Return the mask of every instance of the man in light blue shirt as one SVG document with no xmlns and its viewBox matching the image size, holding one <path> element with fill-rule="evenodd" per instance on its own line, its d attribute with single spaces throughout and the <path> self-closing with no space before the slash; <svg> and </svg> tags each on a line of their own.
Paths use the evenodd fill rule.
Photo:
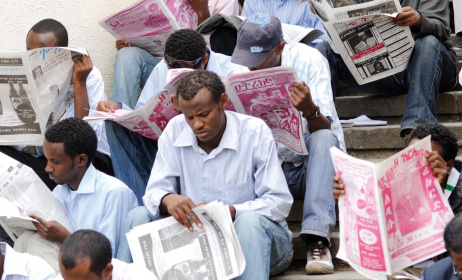
<svg viewBox="0 0 462 280">
<path fill-rule="evenodd" d="M 91 163 L 96 152 L 97 140 L 96 134 L 89 124 L 79 118 L 69 118 L 54 125 L 46 131 L 43 147 L 45 156 L 48 162 L 45 170 L 58 185 L 52 192 L 66 208 L 74 230 L 85 229 L 91 229 L 101 232 L 110 240 L 114 257 L 118 250 L 121 228 L 129 211 L 137 206 L 136 197 L 128 187 L 120 181 L 95 169 Z M 28 232 L 21 235 L 15 242 L 15 251 L 26 252 L 43 257 L 55 270 L 59 272 L 58 261 L 59 247 L 71 233 L 62 225 L 55 221 L 47 221 L 34 215 L 30 215 L 40 222 L 35 224 L 38 233 Z"/>
<path fill-rule="evenodd" d="M 335 201 L 331 191 L 333 186 L 330 179 L 336 174 L 330 156 L 329 148 L 336 146 L 345 151 L 344 137 L 333 101 L 330 80 L 329 67 L 326 60 L 316 49 L 300 43 L 288 45 L 282 40 L 282 28 L 279 19 L 273 16 L 258 13 L 248 17 L 239 28 L 237 44 L 231 60 L 232 62 L 246 66 L 251 70 L 257 70 L 281 66 L 290 66 L 295 68 L 300 82 L 292 84 L 294 90 L 289 99 L 294 107 L 301 111 L 304 130 L 309 130 L 305 135 L 305 142 L 309 154 L 305 156 L 296 154 L 282 145 L 278 146 L 278 154 L 290 189 L 295 199 L 304 199 L 302 227 L 300 237 L 307 244 L 307 258 L 306 273 L 311 274 L 320 274 L 333 273 L 334 269 L 328 247 L 330 242 L 330 237 L 336 221 L 335 206 Z"/>
<path fill-rule="evenodd" d="M 276 146 L 270 129 L 262 120 L 225 110 L 228 100 L 223 83 L 217 75 L 208 71 L 198 70 L 189 73 L 181 80 L 177 88 L 178 102 L 183 114 L 172 119 L 159 139 L 159 149 L 148 184 L 146 194 L 143 198 L 145 207 L 138 207 L 130 213 L 125 226 L 124 233 L 138 225 L 170 215 L 190 230 L 194 230 L 187 217 L 196 223 L 199 228 L 203 226 L 191 210 L 200 203 L 218 200 L 228 205 L 235 229 L 246 260 L 246 268 L 242 276 L 236 279 L 267 280 L 272 275 L 280 273 L 288 267 L 292 258 L 292 235 L 285 220 L 290 210 L 293 200 L 278 161 Z M 121 242 L 117 258 L 126 261 L 132 261 L 125 237 Z"/>
<path fill-rule="evenodd" d="M 242 16 L 247 17 L 256 13 L 262 13 L 272 15 L 278 18 L 283 23 L 302 26 L 309 28 L 315 28 L 325 33 L 310 44 L 314 46 L 319 43 L 327 40 L 327 33 L 318 18 L 310 10 L 310 1 L 288 0 L 280 0 L 276 1 L 272 0 L 245 0 L 241 15 Z"/>
<path fill-rule="evenodd" d="M 220 76 L 226 76 L 237 73 L 248 71 L 248 69 L 230 62 L 230 57 L 210 51 L 207 47 L 202 35 L 193 30 L 183 29 L 171 34 L 166 43 L 164 59 L 161 63 L 157 64 L 146 83 L 135 107 L 136 109 L 142 106 L 152 97 L 163 89 L 167 82 L 167 73 L 169 69 L 178 68 L 206 69 L 214 72 Z M 106 121 L 106 130 L 111 151 L 111 155 L 115 176 L 129 186 L 134 192 L 137 197 L 139 204 L 143 204 L 142 198 L 145 193 L 147 183 L 157 151 L 157 141 L 148 138 L 129 130 L 118 124 L 111 121 Z M 120 102 L 108 101 L 100 102 L 97 109 L 103 111 L 112 111 L 116 109 L 131 109 Z"/>
</svg>

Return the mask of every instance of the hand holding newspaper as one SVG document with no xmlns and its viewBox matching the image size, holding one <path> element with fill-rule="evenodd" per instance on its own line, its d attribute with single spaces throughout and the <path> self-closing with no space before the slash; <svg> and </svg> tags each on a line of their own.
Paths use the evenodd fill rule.
<svg viewBox="0 0 462 280">
<path fill-rule="evenodd" d="M 414 41 L 409 27 L 394 25 L 390 22 L 390 17 L 395 17 L 398 13 L 403 12 L 399 0 L 377 0 L 364 3 L 337 8 L 333 8 L 324 0 L 310 0 L 311 5 L 328 33 L 331 40 L 330 45 L 335 52 L 339 53 L 353 76 L 360 85 L 375 81 L 402 71 L 407 68 L 408 62 L 414 47 Z"/>
<path fill-rule="evenodd" d="M 31 213 L 48 221 L 55 220 L 65 227 L 68 231 L 72 232 L 73 228 L 67 210 L 51 192 L 32 169 L 13 159 L 0 152 L 0 224 L 14 242 L 25 230 L 36 230 L 32 223 L 37 221 L 29 217 Z"/>
<path fill-rule="evenodd" d="M 136 227 L 127 234 L 127 238 L 134 263 L 145 266 L 161 279 L 177 280 L 184 279 L 205 279 L 212 280 L 233 279 L 242 274 L 245 268 L 245 259 L 232 223 L 229 207 L 220 202 L 215 201 L 192 209 L 204 226 L 201 230 L 194 224 L 194 231 L 190 231 L 183 225 L 179 224 L 173 217 L 166 218 Z"/>
<path fill-rule="evenodd" d="M 336 172 L 340 176 L 346 192 L 339 200 L 340 238 L 340 246 L 337 257 L 345 260 L 356 270 L 362 274 L 373 279 L 386 279 L 386 275 L 390 275 L 394 272 L 433 257 L 446 251 L 443 240 L 444 227 L 454 216 L 438 182 L 433 176 L 430 168 L 427 164 L 425 156 L 431 150 L 430 135 L 420 141 L 385 160 L 377 164 L 357 159 L 347 155 L 335 148 L 331 148 L 331 155 Z"/>
</svg>

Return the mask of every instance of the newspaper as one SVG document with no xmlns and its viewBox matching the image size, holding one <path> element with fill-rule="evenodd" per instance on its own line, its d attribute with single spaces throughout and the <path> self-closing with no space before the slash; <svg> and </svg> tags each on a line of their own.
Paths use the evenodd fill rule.
<svg viewBox="0 0 462 280">
<path fill-rule="evenodd" d="M 331 155 L 337 173 L 341 178 L 345 188 L 345 194 L 339 198 L 340 240 L 340 246 L 337 257 L 346 260 L 356 270 L 366 276 L 375 279 L 386 279 L 386 275 L 390 275 L 394 272 L 425 260 L 446 251 L 443 239 L 444 227 L 454 216 L 438 182 L 433 176 L 424 156 L 432 150 L 429 136 L 380 163 L 376 164 L 351 157 L 336 149 L 331 149 Z"/>
<path fill-rule="evenodd" d="M 73 91 L 70 90 L 74 61 L 78 60 L 83 54 L 87 54 L 86 49 L 80 49 L 51 47 L 31 50 L 23 53 L 9 54 L 0 54 L 0 145 L 42 145 L 45 129 L 58 121 L 68 107 L 73 104 Z"/>
<path fill-rule="evenodd" d="M 193 29 L 197 26 L 198 18 L 197 14 L 192 8 L 188 0 L 141 0 L 121 11 L 106 18 L 101 20 L 99 24 L 116 38 L 127 41 L 133 46 L 139 47 L 156 56 L 163 56 L 166 40 L 175 30 L 184 29 Z"/>
<path fill-rule="evenodd" d="M 390 24 L 390 18 L 403 11 L 398 0 L 376 0 L 365 3 L 337 8 L 333 8 L 324 0 L 310 0 L 311 5 L 328 33 L 332 49 L 340 54 L 345 63 L 359 85 L 375 81 L 405 70 L 414 47 L 414 41 L 409 27 Z"/>
<path fill-rule="evenodd" d="M 73 229 L 70 218 L 66 209 L 41 180 L 35 172 L 30 168 L 0 152 L 0 224 L 8 234 L 13 241 L 26 230 L 36 230 L 31 222 L 36 220 L 30 218 L 28 214 L 34 214 L 48 221 L 52 220 L 56 220 L 72 233 Z"/>
<path fill-rule="evenodd" d="M 245 17 L 237 16 L 230 16 L 219 13 L 217 13 L 199 25 L 195 30 L 204 35 L 210 35 L 214 33 L 218 28 L 224 27 L 228 27 L 232 28 L 237 31 L 242 23 L 245 19 Z M 282 23 L 283 38 L 285 42 L 289 44 L 301 42 L 309 45 L 313 41 L 325 33 L 317 29 L 309 28 L 296 25 Z"/>
<path fill-rule="evenodd" d="M 126 234 L 134 263 L 145 266 L 161 279 L 177 280 L 184 279 L 198 279 L 217 280 L 232 279 L 242 274 L 245 268 L 245 259 L 232 223 L 229 207 L 220 202 L 215 201 L 192 209 L 204 226 L 201 230 L 193 223 L 194 231 L 190 231 L 184 226 L 180 224 L 172 217 L 163 219 L 136 227 Z"/>
<path fill-rule="evenodd" d="M 292 89 L 292 83 L 298 80 L 295 70 L 291 67 L 277 67 L 275 68 L 267 69 L 232 75 L 227 77 L 222 77 L 229 98 L 227 110 L 249 115 L 260 118 L 271 128 L 275 141 L 284 145 L 296 153 L 304 155 L 308 154 L 303 135 L 302 124 L 300 113 L 289 101 L 289 96 Z M 167 83 L 164 90 L 160 92 L 147 101 L 145 105 L 129 113 L 118 110 L 114 113 L 97 112 L 83 119 L 89 122 L 98 121 L 106 119 L 112 120 L 129 129 L 157 141 L 169 120 L 178 114 L 174 109 L 169 94 L 175 94 L 177 85 L 185 73 L 194 71 L 190 69 L 171 69 L 166 80 L 172 80 Z"/>
</svg>

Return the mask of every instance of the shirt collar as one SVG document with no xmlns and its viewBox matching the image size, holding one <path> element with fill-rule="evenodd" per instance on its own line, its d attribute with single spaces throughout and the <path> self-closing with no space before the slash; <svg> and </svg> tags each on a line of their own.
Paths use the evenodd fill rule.
<svg viewBox="0 0 462 280">
<path fill-rule="evenodd" d="M 219 62 L 219 60 L 217 56 L 212 50 L 208 49 L 207 50 L 209 53 L 209 59 L 207 65 L 206 70 L 214 72 L 219 76 L 225 76 L 225 75 L 221 70 L 221 66 Z"/>
<path fill-rule="evenodd" d="M 83 177 L 76 192 L 79 194 L 83 194 L 94 193 L 95 191 L 96 171 L 95 167 L 91 164 L 90 164 Z M 70 196 L 70 185 L 66 184 L 69 194 Z"/>
<path fill-rule="evenodd" d="M 239 136 L 238 128 L 239 124 L 237 122 L 236 118 L 229 112 L 225 110 L 226 120 L 226 127 L 219 145 L 215 150 L 217 150 L 217 153 L 224 149 L 232 149 L 239 152 L 238 142 Z M 195 150 L 199 150 L 196 136 L 188 124 L 186 124 L 182 131 L 174 143 L 174 147 L 185 147 L 192 146 Z"/>
<path fill-rule="evenodd" d="M 0 242 L 0 249 L 4 255 L 5 256 L 4 267 L 4 275 L 20 275 L 25 277 L 29 277 L 28 272 L 25 268 L 24 263 L 24 259 L 21 255 L 21 254 L 14 251 L 8 244 L 4 242 Z"/>
</svg>

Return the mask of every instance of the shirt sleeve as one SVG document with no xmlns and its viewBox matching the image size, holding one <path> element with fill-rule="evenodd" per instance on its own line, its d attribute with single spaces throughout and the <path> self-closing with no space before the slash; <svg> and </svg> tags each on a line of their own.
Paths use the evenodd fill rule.
<svg viewBox="0 0 462 280">
<path fill-rule="evenodd" d="M 168 70 L 165 62 L 162 59 L 155 67 L 148 78 L 142 91 L 138 99 L 138 101 L 134 109 L 136 110 L 141 107 L 153 96 L 157 93 L 164 89 L 166 82 L 166 78 Z"/>
<path fill-rule="evenodd" d="M 158 150 L 154 164 L 148 182 L 145 195 L 143 197 L 143 201 L 145 206 L 154 217 L 159 218 L 160 214 L 159 208 L 163 197 L 167 194 L 172 193 L 180 194 L 178 187 L 180 174 L 174 155 L 175 152 L 173 148 L 173 139 L 168 135 L 168 131 L 164 131 L 158 142 Z"/>
<path fill-rule="evenodd" d="M 243 8 L 241 12 L 241 16 L 244 17 L 248 17 L 248 16 L 253 14 L 257 12 L 257 10 L 255 6 L 255 1 L 251 0 L 248 0 L 244 2 L 244 4 Z"/>
<path fill-rule="evenodd" d="M 428 35 L 432 35 L 436 37 L 440 42 L 444 42 L 450 39 L 448 34 L 449 18 L 449 1 L 443 1 L 423 0 L 419 2 L 418 10 L 421 16 L 421 22 L 420 26 L 415 26 L 411 27 L 412 33 L 416 35 L 417 38 L 422 37 Z"/>
<path fill-rule="evenodd" d="M 98 229 L 98 231 L 106 236 L 109 240 L 111 244 L 113 257 L 115 257 L 117 253 L 120 237 L 121 234 L 123 234 L 122 227 L 124 223 L 129 212 L 133 209 L 139 205 L 135 196 L 131 190 L 123 188 L 119 188 L 108 193 L 105 203 L 104 210 L 104 216 Z"/>
<path fill-rule="evenodd" d="M 255 200 L 245 202 L 241 204 L 233 205 L 236 210 L 236 218 L 241 214 L 245 212 L 250 211 L 260 214 L 270 220 L 277 222 L 284 220 L 288 215 L 292 205 L 293 199 L 288 188 L 287 183 L 280 165 L 278 159 L 276 146 L 270 129 L 267 127 L 265 135 L 256 147 L 254 158 L 256 165 L 254 176 L 255 180 L 254 190 L 257 197 Z"/>
<path fill-rule="evenodd" d="M 211 16 L 217 13 L 219 13 L 230 16 L 233 15 L 238 15 L 239 11 L 238 2 L 237 0 L 214 0 L 216 1 L 209 0 L 209 5 L 210 3 L 209 10 Z M 214 3 L 210 4 L 212 1 Z"/>
</svg>

